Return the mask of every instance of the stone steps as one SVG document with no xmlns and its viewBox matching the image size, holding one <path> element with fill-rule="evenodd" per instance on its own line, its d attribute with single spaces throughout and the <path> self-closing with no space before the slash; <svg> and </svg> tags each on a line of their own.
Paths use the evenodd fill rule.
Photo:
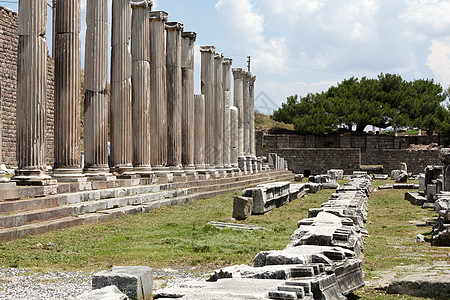
<svg viewBox="0 0 450 300">
<path fill-rule="evenodd" d="M 185 182 L 148 186 L 139 186 L 87 191 L 50 196 L 41 198 L 13 201 L 0 203 L 0 208 L 2 212 L 0 216 L 0 241 L 5 242 L 31 235 L 87 224 L 100 222 L 125 215 L 146 212 L 164 207 L 182 204 L 219 195 L 231 191 L 240 190 L 244 187 L 272 180 L 283 180 L 292 178 L 292 173 L 284 171 L 274 171 L 253 175 L 200 181 L 193 183 L 198 186 L 188 188 Z"/>
</svg>

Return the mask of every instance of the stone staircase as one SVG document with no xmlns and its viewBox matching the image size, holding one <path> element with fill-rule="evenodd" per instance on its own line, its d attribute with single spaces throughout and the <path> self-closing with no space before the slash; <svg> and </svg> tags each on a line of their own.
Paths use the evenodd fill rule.
<svg viewBox="0 0 450 300">
<path fill-rule="evenodd" d="M 291 180 L 293 176 L 292 172 L 281 170 L 262 171 L 257 174 L 211 179 L 194 180 L 169 183 L 138 185 L 134 182 L 124 180 L 115 182 L 115 187 L 110 187 L 98 184 L 89 183 L 85 186 L 78 184 L 64 184 L 48 187 L 7 187 L 0 191 L 0 242 L 7 242 L 24 237 L 86 224 L 101 222 L 128 214 L 144 213 L 159 208 L 187 203 L 196 200 L 210 198 L 230 191 L 239 190 L 258 184 L 270 181 Z"/>
</svg>

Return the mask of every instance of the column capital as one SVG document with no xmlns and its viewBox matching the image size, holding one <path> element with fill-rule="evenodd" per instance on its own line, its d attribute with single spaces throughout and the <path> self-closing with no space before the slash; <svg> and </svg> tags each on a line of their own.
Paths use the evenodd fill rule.
<svg viewBox="0 0 450 300">
<path fill-rule="evenodd" d="M 244 69 L 240 68 L 233 68 L 232 70 L 234 78 L 237 79 L 243 79 L 244 71 Z"/>
<path fill-rule="evenodd" d="M 168 20 L 168 13 L 164 11 L 151 11 L 150 13 L 149 11 L 149 16 L 150 22 L 154 21 L 158 21 L 167 22 Z"/>
<path fill-rule="evenodd" d="M 229 58 L 224 58 L 223 62 L 221 63 L 225 65 L 230 65 L 231 67 L 233 60 Z"/>
<path fill-rule="evenodd" d="M 151 8 L 152 3 L 150 0 L 150 4 L 148 0 L 132 0 L 131 3 L 131 7 L 134 8 L 140 7 L 142 8 L 146 8 L 150 7 Z"/>
<path fill-rule="evenodd" d="M 225 59 L 224 58 L 224 57 L 223 53 L 216 53 L 214 57 L 214 59 L 221 60 Z"/>
<path fill-rule="evenodd" d="M 252 74 L 250 72 L 244 71 L 243 74 L 243 79 L 249 81 L 249 83 L 252 77 Z"/>
<path fill-rule="evenodd" d="M 168 31 L 183 31 L 184 25 L 182 23 L 176 22 L 167 22 L 165 26 L 165 29 Z"/>
<path fill-rule="evenodd" d="M 187 38 L 195 42 L 197 35 L 195 32 L 183 32 L 182 34 L 182 38 Z"/>
<path fill-rule="evenodd" d="M 257 77 L 256 76 L 252 76 L 250 72 L 250 80 L 249 78 L 250 85 L 252 85 L 253 86 L 255 82 Z"/>
<path fill-rule="evenodd" d="M 200 48 L 200 52 L 203 53 L 210 53 L 215 54 L 215 46 L 201 46 Z"/>
</svg>

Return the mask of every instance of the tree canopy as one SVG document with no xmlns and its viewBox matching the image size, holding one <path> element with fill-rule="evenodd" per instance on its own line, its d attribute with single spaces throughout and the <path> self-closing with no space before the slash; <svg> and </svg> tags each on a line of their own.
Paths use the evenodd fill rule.
<svg viewBox="0 0 450 300">
<path fill-rule="evenodd" d="M 367 125 L 371 125 L 381 128 L 402 128 L 406 127 L 422 129 L 428 133 L 450 131 L 450 117 L 448 109 L 442 105 L 448 96 L 448 92 L 443 89 L 441 85 L 431 80 L 420 79 L 410 82 L 403 80 L 401 76 L 389 74 L 380 74 L 375 80 L 364 77 L 360 79 L 354 77 L 344 80 L 336 86 L 332 86 L 325 92 L 307 95 L 303 97 L 293 96 L 288 97 L 287 103 L 283 103 L 281 108 L 274 112 L 273 119 L 277 121 L 294 124 L 296 130 L 303 134 L 320 134 L 334 132 L 343 127 L 350 131 L 363 132 Z"/>
</svg>

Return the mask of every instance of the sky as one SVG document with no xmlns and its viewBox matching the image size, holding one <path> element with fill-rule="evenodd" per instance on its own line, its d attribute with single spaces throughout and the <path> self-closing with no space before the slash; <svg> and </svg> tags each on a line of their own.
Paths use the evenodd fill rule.
<svg viewBox="0 0 450 300">
<path fill-rule="evenodd" d="M 405 80 L 423 79 L 433 79 L 447 89 L 450 83 L 450 2 L 446 0 L 223 0 L 156 0 L 153 10 L 163 10 L 169 13 L 169 21 L 177 21 L 184 24 L 185 31 L 195 31 L 198 35 L 196 45 L 196 93 L 200 93 L 200 58 L 199 47 L 205 45 L 215 45 L 217 50 L 233 60 L 233 68 L 246 68 L 248 55 L 252 57 L 252 73 L 258 77 L 255 86 L 255 108 L 261 112 L 269 114 L 283 103 L 287 97 L 295 94 L 302 95 L 323 91 L 343 80 L 352 76 L 373 78 L 382 73 L 400 74 Z M 17 0 L 0 1 L 1 5 L 17 11 Z M 51 53 L 51 8 L 48 12 L 48 45 Z M 84 58 L 85 25 L 83 25 L 81 38 L 82 42 L 82 62 Z M 86 16 L 86 0 L 82 0 L 82 25 Z"/>
</svg>

